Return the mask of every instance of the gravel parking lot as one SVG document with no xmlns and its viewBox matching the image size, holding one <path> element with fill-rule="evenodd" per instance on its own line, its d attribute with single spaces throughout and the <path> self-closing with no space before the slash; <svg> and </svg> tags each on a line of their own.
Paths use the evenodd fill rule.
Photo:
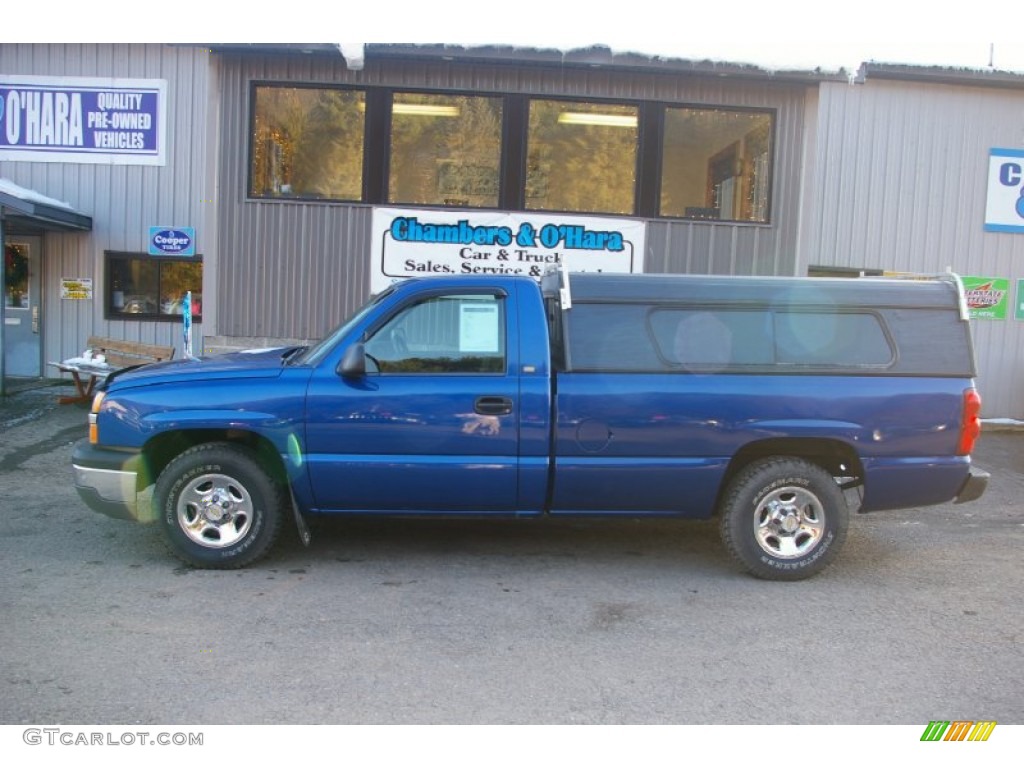
<svg viewBox="0 0 1024 768">
<path fill-rule="evenodd" d="M 73 489 L 69 458 L 73 442 L 84 435 L 85 407 L 54 405 L 58 387 L 17 394 L 0 406 L 0 553 L 4 566 L 0 580 L 0 723 L 228 724 L 233 723 L 709 723 L 914 724 L 961 719 L 1024 724 L 1024 557 L 1024 432 L 985 432 L 975 459 L 994 476 L 981 502 L 853 517 L 845 549 L 834 566 L 812 580 L 789 584 L 758 581 L 743 574 L 728 560 L 713 522 L 334 521 L 315 526 L 309 549 L 290 536 L 264 562 L 235 573 L 191 570 L 166 554 L 159 529 L 106 519 L 83 506 Z"/>
</svg>

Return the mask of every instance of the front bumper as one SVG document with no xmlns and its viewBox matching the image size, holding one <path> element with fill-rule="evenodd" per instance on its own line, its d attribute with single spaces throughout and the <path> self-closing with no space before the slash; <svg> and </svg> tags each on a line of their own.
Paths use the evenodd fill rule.
<svg viewBox="0 0 1024 768">
<path fill-rule="evenodd" d="M 75 487 L 81 499 L 94 511 L 117 519 L 142 520 L 144 510 L 140 507 L 138 489 L 138 473 L 142 457 L 139 452 L 99 448 L 83 440 L 76 445 L 72 455 Z"/>
<path fill-rule="evenodd" d="M 954 503 L 961 503 L 973 501 L 981 497 L 985 491 L 991 474 L 971 465 L 968 476 L 956 497 Z"/>
</svg>

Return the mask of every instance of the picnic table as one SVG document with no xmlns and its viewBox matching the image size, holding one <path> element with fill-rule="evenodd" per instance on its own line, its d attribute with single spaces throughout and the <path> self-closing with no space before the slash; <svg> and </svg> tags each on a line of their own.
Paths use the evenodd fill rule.
<svg viewBox="0 0 1024 768">
<path fill-rule="evenodd" d="M 76 389 L 76 395 L 59 397 L 58 402 L 62 404 L 90 401 L 99 382 L 104 380 L 117 369 L 104 362 L 100 362 L 84 357 L 76 357 L 60 362 L 49 362 L 50 365 L 65 373 L 70 373 Z"/>
<path fill-rule="evenodd" d="M 58 399 L 61 404 L 90 401 L 98 384 L 117 371 L 127 367 L 171 359 L 175 353 L 173 347 L 92 336 L 88 340 L 89 349 L 82 355 L 58 362 L 48 363 L 60 371 L 71 375 L 77 393 L 73 396 L 63 396 Z"/>
</svg>

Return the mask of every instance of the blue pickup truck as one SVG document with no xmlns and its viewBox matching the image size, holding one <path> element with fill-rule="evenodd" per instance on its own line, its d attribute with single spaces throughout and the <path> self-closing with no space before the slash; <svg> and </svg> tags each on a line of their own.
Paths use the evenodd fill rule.
<svg viewBox="0 0 1024 768">
<path fill-rule="evenodd" d="M 551 273 L 541 281 L 509 276 L 435 277 L 404 281 L 382 292 L 318 344 L 148 365 L 113 375 L 91 405 L 89 436 L 73 450 L 76 489 L 90 508 L 113 517 L 161 523 L 174 554 L 198 568 L 238 568 L 268 553 L 283 526 L 293 522 L 308 540 L 307 517 L 325 515 L 605 516 L 719 518 L 724 545 L 743 568 L 758 577 L 791 581 L 816 573 L 835 557 L 846 535 L 849 508 L 864 512 L 973 500 L 983 493 L 988 475 L 971 464 L 970 453 L 981 428 L 970 331 L 956 280 L 835 279 Z"/>
</svg>

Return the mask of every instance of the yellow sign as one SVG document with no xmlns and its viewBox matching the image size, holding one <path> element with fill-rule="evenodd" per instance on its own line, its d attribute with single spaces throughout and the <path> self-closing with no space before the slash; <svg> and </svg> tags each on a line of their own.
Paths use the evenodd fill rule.
<svg viewBox="0 0 1024 768">
<path fill-rule="evenodd" d="M 64 300 L 91 300 L 93 297 L 93 282 L 92 278 L 61 278 L 61 298 Z"/>
</svg>

